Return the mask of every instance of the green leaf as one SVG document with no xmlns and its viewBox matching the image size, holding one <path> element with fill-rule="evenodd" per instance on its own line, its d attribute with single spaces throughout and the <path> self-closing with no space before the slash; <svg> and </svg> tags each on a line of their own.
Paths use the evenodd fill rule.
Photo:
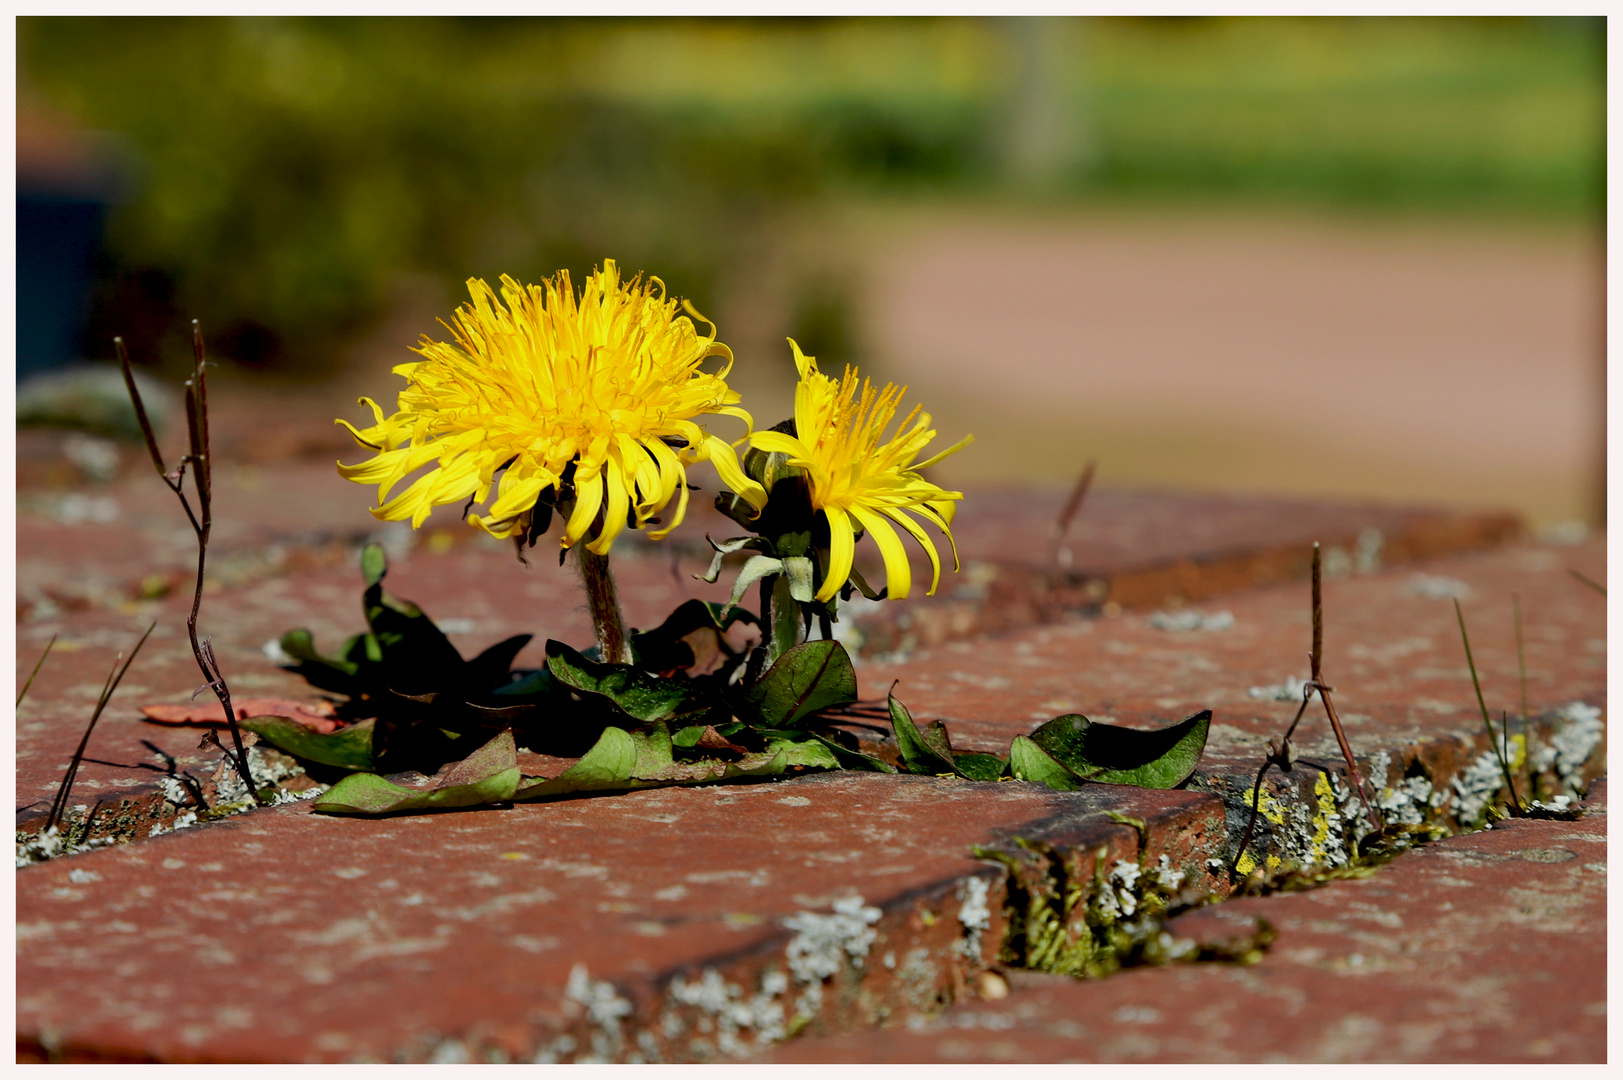
<svg viewBox="0 0 1623 1080">
<path fill-rule="evenodd" d="M 784 575 L 788 580 L 789 591 L 792 598 L 799 603 L 811 604 L 814 600 L 814 563 L 808 556 L 786 556 L 781 560 Z"/>
<path fill-rule="evenodd" d="M 631 732 L 609 727 L 589 753 L 557 778 L 519 785 L 514 800 L 541 799 L 588 791 L 627 790 L 701 783 L 744 777 L 781 775 L 794 762 L 790 759 L 798 753 L 812 761 L 816 751 L 798 751 L 789 746 L 769 747 L 766 752 L 749 755 L 737 762 L 706 760 L 679 763 L 672 758 L 670 737 L 662 723 L 651 732 Z"/>
<path fill-rule="evenodd" d="M 955 753 L 953 759 L 959 773 L 972 780 L 981 781 L 997 781 L 1005 772 L 1007 763 L 996 755 L 974 752 Z"/>
<path fill-rule="evenodd" d="M 595 745 L 578 762 L 556 778 L 521 785 L 515 793 L 515 800 L 526 800 L 582 791 L 607 790 L 627 787 L 638 758 L 638 747 L 630 732 L 613 726 L 605 729 Z"/>
<path fill-rule="evenodd" d="M 1095 723 L 1076 713 L 1058 717 L 1036 728 L 1031 739 L 1057 761 L 1085 781 L 1171 789 L 1186 780 L 1199 763 L 1208 735 L 1211 713 L 1208 709 L 1174 725 L 1150 731 Z"/>
<path fill-rule="evenodd" d="M 689 748 L 695 746 L 705 731 L 705 725 L 692 725 L 679 730 L 672 735 L 672 742 L 674 747 Z"/>
<path fill-rule="evenodd" d="M 370 770 L 374 767 L 372 743 L 374 719 L 368 719 L 325 735 L 288 718 L 276 716 L 257 716 L 239 720 L 239 726 L 256 734 L 277 748 L 304 760 L 355 771 Z"/>
<path fill-rule="evenodd" d="M 696 662 L 695 650 L 690 637 L 696 632 L 710 632 L 719 647 L 727 630 L 737 622 L 757 623 L 756 616 L 746 608 L 736 606 L 727 611 L 723 605 L 694 599 L 679 605 L 661 625 L 650 631 L 631 633 L 631 643 L 636 665 L 649 671 L 664 671 L 690 667 Z"/>
<path fill-rule="evenodd" d="M 349 642 L 338 658 L 330 658 L 319 653 L 314 646 L 312 636 L 307 629 L 296 629 L 283 634 L 278 643 L 282 651 L 299 662 L 287 668 L 320 689 L 352 696 L 356 692 L 355 679 L 360 668 L 359 664 L 350 659 L 348 655 L 356 640 Z"/>
<path fill-rule="evenodd" d="M 896 768 L 879 758 L 846 748 L 820 735 L 813 736 L 830 751 L 843 768 L 891 774 L 898 773 Z"/>
<path fill-rule="evenodd" d="M 950 756 L 944 756 L 930 745 L 918 728 L 904 704 L 891 695 L 888 702 L 892 725 L 904 771 L 924 775 L 957 774 L 959 770 Z"/>
<path fill-rule="evenodd" d="M 1079 789 L 1081 781 L 1027 736 L 1015 736 L 1010 748 L 1009 771 L 1016 779 L 1045 784 L 1057 791 L 1069 791 Z"/>
<path fill-rule="evenodd" d="M 876 592 L 870 587 L 857 569 L 853 566 L 848 579 L 848 584 L 854 584 L 858 591 L 868 600 L 881 601 L 888 597 L 888 585 Z"/>
<path fill-rule="evenodd" d="M 921 732 L 922 739 L 926 746 L 941 758 L 947 761 L 953 760 L 953 753 L 945 726 L 941 720 L 937 719 L 928 724 Z"/>
<path fill-rule="evenodd" d="M 546 697 L 558 692 L 559 685 L 549 668 L 541 668 L 530 672 L 517 680 L 498 687 L 492 691 L 493 696 L 524 698 L 535 698 Z"/>
<path fill-rule="evenodd" d="M 800 767 L 824 769 L 840 769 L 840 762 L 822 741 L 814 737 L 799 739 L 774 739 L 769 741 L 765 749 L 765 754 L 775 756 L 782 753 L 784 767 Z"/>
<path fill-rule="evenodd" d="M 513 661 L 517 655 L 532 639 L 533 635 L 519 634 L 489 647 L 472 660 L 466 662 L 462 670 L 462 681 L 471 692 L 483 692 L 505 685 L 509 679 Z"/>
<path fill-rule="evenodd" d="M 629 716 L 644 722 L 670 719 L 706 712 L 713 702 L 705 700 L 703 688 L 683 679 L 659 677 L 630 666 L 596 663 L 560 642 L 550 639 L 546 644 L 549 669 L 558 681 L 580 692 L 597 695 L 608 700 Z"/>
<path fill-rule="evenodd" d="M 820 640 L 801 644 L 786 651 L 755 685 L 736 695 L 740 713 L 763 727 L 788 728 L 820 709 L 857 701 L 856 679 L 849 656 L 837 641 Z"/>
<path fill-rule="evenodd" d="M 358 772 L 344 778 L 314 803 L 313 810 L 326 813 L 375 815 L 415 810 L 441 810 L 512 801 L 521 779 L 512 732 L 504 731 L 456 766 L 431 790 L 414 789 L 395 784 L 374 773 Z"/>
<path fill-rule="evenodd" d="M 699 577 L 712 584 L 718 579 L 724 558 L 727 554 L 731 554 L 750 546 L 769 553 L 773 550 L 770 541 L 763 537 L 755 536 L 734 538 L 718 542 L 710 539 L 707 534 L 706 539 L 715 551 L 711 563 L 706 572 Z"/>
<path fill-rule="evenodd" d="M 742 566 L 736 579 L 727 604 L 723 610 L 728 610 L 739 604 L 747 588 L 763 577 L 781 572 L 784 566 L 781 560 L 763 555 L 753 555 Z"/>
<path fill-rule="evenodd" d="M 368 587 L 379 584 L 387 572 L 387 559 L 385 551 L 381 544 L 375 542 L 366 544 L 361 554 L 361 568 L 364 581 Z"/>
</svg>

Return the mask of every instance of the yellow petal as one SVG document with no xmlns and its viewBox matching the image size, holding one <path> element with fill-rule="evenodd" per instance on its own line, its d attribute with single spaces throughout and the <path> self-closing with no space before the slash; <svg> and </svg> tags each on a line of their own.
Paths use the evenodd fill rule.
<svg viewBox="0 0 1623 1080">
<path fill-rule="evenodd" d="M 597 538 L 587 545 L 587 550 L 599 555 L 607 555 L 616 536 L 625 528 L 629 506 L 629 499 L 625 480 L 623 463 L 616 458 L 611 458 L 606 464 L 604 471 L 604 482 L 607 488 L 607 500 L 602 527 Z"/>
<path fill-rule="evenodd" d="M 903 599 L 909 595 L 911 584 L 911 570 L 905 550 L 891 525 L 880 515 L 859 506 L 852 506 L 851 512 L 861 523 L 880 548 L 887 574 L 888 597 L 892 599 Z"/>
<path fill-rule="evenodd" d="M 902 510 L 886 509 L 881 511 L 887 517 L 908 531 L 921 546 L 929 558 L 932 568 L 932 580 L 927 595 L 934 595 L 939 583 L 941 568 L 938 554 L 928 535 Z"/>
<path fill-rule="evenodd" d="M 699 449 L 699 460 L 711 460 L 723 482 L 733 491 L 743 498 L 758 512 L 767 505 L 767 493 L 761 485 L 748 477 L 741 468 L 733 448 L 726 442 L 714 436 L 707 436 Z"/>
<path fill-rule="evenodd" d="M 850 576 L 854 554 L 854 532 L 844 511 L 832 506 L 824 509 L 830 531 L 830 563 L 824 583 L 815 595 L 815 600 L 826 601 L 836 595 Z"/>
<path fill-rule="evenodd" d="M 583 477 L 578 471 L 574 480 L 576 496 L 575 507 L 566 525 L 561 541 L 563 547 L 568 548 L 577 543 L 593 523 L 602 504 L 604 493 L 602 475 L 598 473 Z"/>
</svg>

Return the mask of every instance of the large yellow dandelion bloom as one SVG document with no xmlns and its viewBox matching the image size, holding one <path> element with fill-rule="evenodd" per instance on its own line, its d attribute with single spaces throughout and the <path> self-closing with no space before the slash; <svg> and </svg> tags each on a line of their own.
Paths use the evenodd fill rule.
<svg viewBox="0 0 1623 1080">
<path fill-rule="evenodd" d="M 496 537 L 521 534 L 543 489 L 560 490 L 571 462 L 574 503 L 560 540 L 565 549 L 583 539 L 603 510 L 603 524 L 587 550 L 604 556 L 632 513 L 639 528 L 677 497 L 671 522 L 650 535 L 661 538 L 682 521 L 688 500 L 684 465 L 711 459 L 726 483 L 759 509 L 766 492 L 743 474 L 731 445 L 692 422 L 700 414 L 726 415 L 753 423 L 725 382 L 733 357 L 709 323 L 686 303 L 684 308 L 711 329 L 702 336 L 655 277 L 622 282 L 614 260 L 606 260 L 576 297 L 566 270 L 539 285 L 522 285 L 503 275 L 500 300 L 483 280 L 468 280 L 471 303 L 462 305 L 446 325 L 455 342 L 436 342 L 425 336 L 414 350 L 427 359 L 392 369 L 409 381 L 391 417 L 366 397 L 377 424 L 363 430 L 338 420 L 377 456 L 358 465 L 337 465 L 341 476 L 358 483 L 379 485 L 379 520 L 409 520 L 418 528 L 436 506 L 459 502 L 485 503 L 497 472 L 505 469 L 487 513 L 467 520 Z M 438 465 L 391 499 L 391 489 L 431 460 Z M 716 375 L 699 369 L 711 355 L 726 359 Z"/>
<path fill-rule="evenodd" d="M 824 602 L 835 595 L 851 574 L 857 526 L 873 537 L 885 562 L 889 598 L 898 599 L 908 596 L 912 577 L 906 552 L 891 523 L 898 525 L 920 543 L 932 563 L 931 595 L 939 584 L 940 562 L 935 547 L 910 512 L 938 526 L 952 547 L 956 570 L 958 562 L 950 527 L 961 492 L 947 492 L 921 477 L 918 472 L 973 442 L 973 435 L 922 462 L 912 461 L 935 436 L 930 417 L 915 406 L 888 442 L 882 435 L 893 419 L 906 389 L 888 383 L 880 390 L 848 365 L 841 380 L 820 374 L 814 357 L 806 357 L 792 338 L 790 342 L 800 377 L 795 396 L 795 435 L 763 430 L 749 435 L 751 445 L 761 451 L 786 453 L 789 465 L 805 471 L 812 506 L 824 514 L 830 530 L 830 567 L 815 599 Z"/>
</svg>

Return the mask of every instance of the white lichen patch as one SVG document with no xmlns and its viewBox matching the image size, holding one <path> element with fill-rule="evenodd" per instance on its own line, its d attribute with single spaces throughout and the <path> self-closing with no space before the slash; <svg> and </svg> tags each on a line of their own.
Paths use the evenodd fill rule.
<svg viewBox="0 0 1623 1080">
<path fill-rule="evenodd" d="M 1247 691 L 1249 697 L 1260 700 L 1301 702 L 1306 680 L 1287 675 L 1281 683 L 1265 686 L 1252 686 Z M 1311 693 L 1311 699 L 1317 699 L 1319 695 L 1316 688 Z"/>
<path fill-rule="evenodd" d="M 1496 754 L 1490 750 L 1480 755 L 1455 777 L 1451 785 L 1453 793 L 1452 814 L 1459 823 L 1467 825 L 1479 822 L 1485 815 L 1491 800 L 1505 785 L 1504 771 Z"/>
<path fill-rule="evenodd" d="M 787 946 L 787 959 L 796 983 L 817 984 L 838 972 L 847 960 L 859 969 L 878 934 L 873 928 L 883 913 L 877 908 L 866 906 L 862 896 L 852 896 L 834 902 L 832 914 L 801 912 L 783 919 L 783 925 L 797 934 Z"/>
<path fill-rule="evenodd" d="M 619 1057 L 624 1047 L 622 1028 L 623 1019 L 632 1013 L 633 1007 L 630 1002 L 619 996 L 614 986 L 606 980 L 591 980 L 585 963 L 577 963 L 572 968 L 566 987 L 566 998 L 584 1007 L 592 1029 L 590 1055 L 577 1058 L 579 1062 L 611 1062 Z"/>
<path fill-rule="evenodd" d="M 1176 892 L 1182 885 L 1186 877 L 1185 872 L 1172 866 L 1169 856 L 1163 853 L 1159 857 L 1153 871 L 1153 880 L 1159 888 L 1169 893 Z"/>
<path fill-rule="evenodd" d="M 789 978 L 777 968 L 768 969 L 761 978 L 759 990 L 749 995 L 742 986 L 727 981 L 714 968 L 706 968 L 699 979 L 690 983 L 680 977 L 674 978 L 667 987 L 668 1006 L 662 1018 L 662 1027 L 668 1039 L 677 1038 L 686 1029 L 681 1014 L 670 1006 L 685 1006 L 700 1013 L 699 1030 L 713 1037 L 716 1050 L 729 1056 L 744 1056 L 785 1037 L 787 1030 L 784 1006 L 780 1000 L 789 990 Z M 646 1057 L 652 1046 L 643 1048 Z"/>
<path fill-rule="evenodd" d="M 1470 598 L 1471 590 L 1467 584 L 1456 579 L 1422 573 L 1414 573 L 1409 579 L 1405 587 L 1409 593 L 1420 596 L 1443 599 L 1454 598 L 1464 600 Z"/>
<path fill-rule="evenodd" d="M 1601 741 L 1605 732 L 1601 709 L 1580 701 L 1570 703 L 1557 711 L 1557 716 L 1565 723 L 1547 745 L 1552 754 L 1551 762 L 1562 785 L 1572 791 L 1577 792 L 1577 780 L 1589 758 Z"/>
<path fill-rule="evenodd" d="M 1214 632 L 1229 629 L 1236 623 L 1232 612 L 1224 610 L 1208 614 L 1191 608 L 1177 611 L 1153 613 L 1147 620 L 1150 626 L 1169 632 Z"/>
<path fill-rule="evenodd" d="M 987 903 L 989 886 L 985 878 L 969 877 L 962 881 L 957 891 L 960 907 L 958 918 L 964 929 L 965 936 L 959 942 L 960 951 L 969 959 L 978 961 L 981 956 L 983 933 L 991 926 L 991 911 Z M 894 967 L 894 954 L 887 954 L 887 967 Z"/>
</svg>

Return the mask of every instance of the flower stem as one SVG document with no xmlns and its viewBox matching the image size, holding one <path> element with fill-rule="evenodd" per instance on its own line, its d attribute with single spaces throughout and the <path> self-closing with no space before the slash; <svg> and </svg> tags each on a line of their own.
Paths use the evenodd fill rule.
<svg viewBox="0 0 1623 1080">
<path fill-rule="evenodd" d="M 633 662 L 629 639 L 618 602 L 617 595 L 607 556 L 594 554 L 583 544 L 577 548 L 580 568 L 602 663 L 629 664 Z"/>
</svg>

